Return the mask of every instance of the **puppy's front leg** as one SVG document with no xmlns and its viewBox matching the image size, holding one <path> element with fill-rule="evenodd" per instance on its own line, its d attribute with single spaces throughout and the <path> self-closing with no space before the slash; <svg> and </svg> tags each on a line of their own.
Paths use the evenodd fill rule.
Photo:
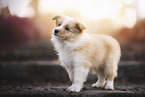
<svg viewBox="0 0 145 97">
<path fill-rule="evenodd" d="M 89 67 L 82 66 L 78 65 L 80 66 L 76 66 L 73 68 L 74 74 L 74 80 L 72 81 L 73 83 L 72 84 L 68 89 L 71 93 L 71 91 L 74 92 L 78 92 L 82 89 L 83 85 L 83 84 L 86 80 L 89 70 Z"/>
</svg>

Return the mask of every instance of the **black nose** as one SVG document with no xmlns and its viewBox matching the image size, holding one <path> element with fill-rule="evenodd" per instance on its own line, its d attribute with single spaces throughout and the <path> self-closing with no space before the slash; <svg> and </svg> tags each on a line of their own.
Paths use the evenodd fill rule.
<svg viewBox="0 0 145 97">
<path fill-rule="evenodd" d="M 59 31 L 60 30 L 56 29 L 55 28 L 54 35 L 58 35 Z"/>
</svg>

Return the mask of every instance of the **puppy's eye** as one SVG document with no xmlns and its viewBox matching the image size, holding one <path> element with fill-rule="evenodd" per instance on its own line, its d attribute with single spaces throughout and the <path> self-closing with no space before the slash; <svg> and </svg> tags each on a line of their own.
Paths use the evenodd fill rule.
<svg viewBox="0 0 145 97">
<path fill-rule="evenodd" d="M 69 31 L 71 30 L 67 27 L 65 27 L 65 30 Z"/>
<path fill-rule="evenodd" d="M 61 24 L 58 24 L 58 26 L 61 26 Z"/>
</svg>

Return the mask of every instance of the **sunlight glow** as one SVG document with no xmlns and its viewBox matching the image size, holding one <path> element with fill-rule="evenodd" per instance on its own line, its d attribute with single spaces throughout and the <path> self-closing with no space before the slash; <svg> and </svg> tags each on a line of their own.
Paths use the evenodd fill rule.
<svg viewBox="0 0 145 97">
<path fill-rule="evenodd" d="M 91 21 L 96 22 L 106 20 L 111 20 L 112 23 L 115 24 L 119 23 L 120 25 L 117 26 L 122 26 L 133 27 L 136 22 L 138 18 L 145 18 L 145 0 L 103 0 L 39 0 L 39 4 L 38 9 L 40 14 L 47 14 L 51 13 L 56 14 L 64 14 L 69 15 L 74 17 L 78 17 L 78 19 L 86 22 Z M 31 0 L 0 0 L 0 7 L 3 7 L 8 6 L 12 15 L 16 15 L 20 17 L 25 17 L 25 16 L 29 17 L 33 17 L 35 14 L 34 9 L 28 6 L 30 5 Z"/>
<path fill-rule="evenodd" d="M 79 11 L 82 15 L 93 19 L 96 20 L 107 18 L 113 17 L 113 16 L 118 14 L 120 11 L 122 7 L 122 2 L 121 4 L 120 0 L 68 0 L 70 1 L 66 0 L 41 0 L 40 4 L 41 12 L 43 13 L 52 12 L 52 11 L 57 13 L 61 13 L 67 9 L 68 8 L 73 8 L 75 10 Z"/>
<path fill-rule="evenodd" d="M 144 18 L 145 18 L 145 0 L 139 0 L 139 4 L 138 4 L 139 6 L 138 10 L 139 9 L 138 15 L 139 13 L 139 17 Z"/>
<path fill-rule="evenodd" d="M 123 19 L 123 23 L 125 26 L 130 28 L 133 27 L 136 22 L 136 13 L 130 8 L 129 8 L 125 10 L 124 18 Z"/>
<path fill-rule="evenodd" d="M 10 12 L 20 17 L 24 17 L 29 16 L 29 17 L 33 16 L 34 13 L 32 9 L 28 8 L 28 6 L 30 2 L 30 0 L 9 0 L 8 4 L 9 6 Z"/>
<path fill-rule="evenodd" d="M 40 5 L 41 6 L 39 6 L 42 14 L 45 13 L 53 12 L 58 14 L 61 13 L 66 12 L 68 8 L 74 8 L 72 9 L 78 11 L 81 16 L 82 16 L 81 19 L 84 20 L 88 20 L 99 21 L 105 19 L 112 19 L 115 25 L 115 22 L 119 21 L 121 25 L 119 26 L 126 26 L 131 28 L 132 27 L 133 27 L 136 22 L 136 10 L 133 9 L 135 8 L 130 8 L 130 7 L 124 10 L 123 9 L 124 5 L 122 4 L 133 5 L 135 4 L 134 0 L 58 0 L 41 0 Z M 122 3 L 123 2 L 125 3 Z M 123 13 L 125 14 L 122 14 Z"/>
<path fill-rule="evenodd" d="M 132 2 L 136 1 L 134 0 L 121 0 L 125 3 L 128 4 L 132 4 Z"/>
</svg>

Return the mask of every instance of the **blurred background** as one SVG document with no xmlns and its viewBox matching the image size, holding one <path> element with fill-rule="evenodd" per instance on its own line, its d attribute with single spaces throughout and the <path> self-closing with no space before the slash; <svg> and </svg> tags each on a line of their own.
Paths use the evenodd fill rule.
<svg viewBox="0 0 145 97">
<path fill-rule="evenodd" d="M 53 60 L 58 59 L 56 55 L 50 40 L 53 28 L 55 27 L 55 21 L 52 21 L 52 17 L 58 14 L 64 14 L 70 16 L 79 20 L 83 22 L 87 29 L 85 30 L 89 33 L 96 33 L 110 35 L 116 38 L 120 43 L 122 50 L 122 54 L 121 61 L 145 61 L 145 0 L 0 0 L 0 61 L 11 61 L 34 60 Z"/>
</svg>

